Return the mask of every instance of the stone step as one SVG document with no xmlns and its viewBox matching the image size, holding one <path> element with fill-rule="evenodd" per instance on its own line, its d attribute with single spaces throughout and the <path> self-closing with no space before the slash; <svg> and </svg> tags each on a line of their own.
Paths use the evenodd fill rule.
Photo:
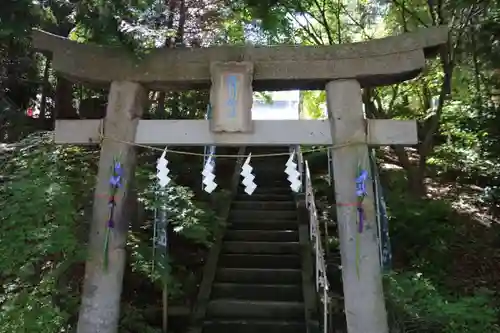
<svg viewBox="0 0 500 333">
<path fill-rule="evenodd" d="M 254 194 L 264 191 L 264 193 L 272 193 L 270 189 L 277 190 L 281 193 L 293 193 L 290 187 L 290 182 L 286 178 L 282 178 L 280 175 L 276 175 L 267 173 L 260 175 L 255 175 L 254 181 L 257 186 L 256 191 L 255 189 Z M 240 190 L 243 191 L 244 187 Z"/>
<path fill-rule="evenodd" d="M 274 319 L 291 319 L 295 320 L 304 318 L 304 305 L 300 302 L 288 302 L 266 301 L 233 300 L 231 299 L 217 299 L 209 302 L 207 309 L 207 316 L 212 318 L 216 317 L 221 318 L 251 318 Z"/>
<path fill-rule="evenodd" d="M 223 240 L 232 241 L 268 241 L 283 242 L 298 241 L 299 239 L 298 232 L 294 230 L 227 230 Z"/>
<path fill-rule="evenodd" d="M 253 255 L 243 254 L 221 254 L 218 263 L 219 267 L 234 268 L 264 268 L 271 269 L 276 268 L 301 269 L 301 261 L 299 255 L 291 254 L 281 254 L 277 255 L 267 254 L 257 254 Z"/>
<path fill-rule="evenodd" d="M 273 284 L 269 285 L 265 284 L 246 284 L 224 283 L 215 283 L 212 288 L 211 299 L 232 299 L 245 300 L 278 301 L 292 301 L 301 302 L 303 298 L 301 285 L 297 285 Z"/>
<path fill-rule="evenodd" d="M 291 193 L 285 194 L 263 194 L 254 192 L 251 196 L 242 191 L 239 191 L 235 197 L 235 201 L 274 201 L 293 201 L 294 199 Z"/>
<path fill-rule="evenodd" d="M 283 164 L 283 168 L 276 169 L 264 168 L 256 168 L 252 170 L 252 173 L 255 177 L 254 182 L 259 185 L 266 187 L 266 186 L 271 186 L 276 183 L 278 187 L 286 187 L 290 185 L 290 183 L 288 180 L 288 175 L 284 172 L 285 168 Z"/>
<path fill-rule="evenodd" d="M 252 242 L 230 241 L 225 241 L 222 246 L 222 251 L 225 253 L 237 253 L 254 254 L 252 253 L 261 254 L 282 254 L 299 253 L 300 247 L 299 242 Z"/>
<path fill-rule="evenodd" d="M 267 164 L 265 165 L 257 165 L 255 168 L 253 164 L 250 165 L 253 167 L 252 172 L 255 176 L 255 181 L 266 180 L 271 181 L 277 181 L 285 183 L 289 183 L 288 178 L 288 174 L 284 173 L 286 168 L 285 163 L 279 165 L 274 164 L 274 165 Z"/>
<path fill-rule="evenodd" d="M 260 220 L 264 219 L 269 220 L 292 220 L 297 219 L 297 214 L 296 210 L 253 210 L 249 209 L 245 210 L 240 210 L 232 209 L 229 214 L 228 218 L 230 221 L 235 220 Z"/>
<path fill-rule="evenodd" d="M 249 320 L 209 320 L 204 323 L 203 333 L 277 333 L 306 333 L 306 326 L 305 322 L 299 321 L 279 321 Z"/>
<path fill-rule="evenodd" d="M 273 269 L 251 268 L 218 268 L 216 274 L 215 281 L 218 282 L 264 284 L 295 284 L 301 282 L 301 270 L 297 269 Z"/>
<path fill-rule="evenodd" d="M 286 159 L 281 161 L 271 162 L 264 164 L 251 163 L 252 168 L 252 172 L 255 176 L 255 181 L 260 181 L 264 179 L 266 180 L 270 180 L 274 179 L 283 181 L 287 180 L 288 176 L 285 172 L 286 166 Z"/>
<path fill-rule="evenodd" d="M 261 184 L 257 181 L 254 182 L 258 185 L 252 196 L 255 194 L 286 194 L 290 195 L 291 199 L 292 197 L 293 192 L 289 186 L 266 186 L 266 184 Z M 241 192 L 247 194 L 244 192 L 244 188 L 243 189 L 242 187 Z"/>
<path fill-rule="evenodd" d="M 229 221 L 228 230 L 287 230 L 298 231 L 298 221 L 294 220 L 290 220 L 286 221 L 285 220 L 271 221 L 261 221 L 257 220 L 257 221 L 240 220 L 238 221 Z"/>
<path fill-rule="evenodd" d="M 233 209 L 238 210 L 252 209 L 253 210 L 278 210 L 276 211 L 285 210 L 290 210 L 292 211 L 296 209 L 296 202 L 291 200 L 287 201 L 253 201 L 249 200 L 247 201 L 233 201 L 232 206 Z"/>
<path fill-rule="evenodd" d="M 252 194 L 253 195 L 249 195 L 243 190 L 245 189 L 242 185 L 241 187 L 237 189 L 237 193 L 246 195 L 251 196 L 253 197 L 254 195 L 261 194 L 267 194 L 265 195 L 274 194 L 282 194 L 289 195 L 289 200 L 293 198 L 292 193 L 293 195 L 293 191 L 287 186 L 267 186 L 264 184 L 260 184 L 256 181 L 254 182 L 258 185 Z"/>
</svg>

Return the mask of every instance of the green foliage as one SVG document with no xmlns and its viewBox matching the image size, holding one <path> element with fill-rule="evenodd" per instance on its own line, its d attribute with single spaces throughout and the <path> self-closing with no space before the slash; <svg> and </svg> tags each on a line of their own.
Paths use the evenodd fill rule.
<svg viewBox="0 0 500 333">
<path fill-rule="evenodd" d="M 141 166 L 137 171 L 137 181 L 140 188 L 139 195 L 139 200 L 154 219 L 155 213 L 162 205 L 166 207 L 169 229 L 179 236 L 193 243 L 206 247 L 211 246 L 215 233 L 223 222 L 207 204 L 194 199 L 194 192 L 187 187 L 178 185 L 173 181 L 161 192 L 156 185 L 157 180 L 152 170 Z M 189 288 L 186 284 L 193 281 L 180 281 L 175 273 L 180 273 L 185 279 L 187 270 L 184 263 L 176 261 L 175 252 L 169 253 L 167 257 L 158 254 L 154 255 L 151 237 L 153 233 L 153 223 L 146 223 L 141 231 L 131 233 L 128 244 L 132 250 L 131 257 L 131 267 L 133 272 L 137 272 L 147 277 L 160 288 L 165 281 L 169 286 L 169 297 L 173 299 L 180 299 L 184 294 L 184 289 Z M 224 196 L 224 191 L 218 194 Z M 172 270 L 175 265 L 175 272 Z"/>
<path fill-rule="evenodd" d="M 412 163 L 417 159 L 429 171 L 427 175 L 454 177 L 459 181 L 486 187 L 483 205 L 500 206 L 500 169 L 499 108 L 492 103 L 492 94 L 500 88 L 497 77 L 499 37 L 499 1 L 427 1 L 421 0 L 340 2 L 335 0 L 313 1 L 238 0 L 229 2 L 216 2 L 208 6 L 202 1 L 189 4 L 189 11 L 197 14 L 187 16 L 184 35 L 178 37 L 211 35 L 202 44 L 230 43 L 323 45 L 362 40 L 414 30 L 424 26 L 448 24 L 451 30 L 450 48 L 454 70 L 450 92 L 443 84 L 444 72 L 439 59 L 427 61 L 426 71 L 416 80 L 371 91 L 364 106 L 376 106 L 375 111 L 365 108 L 369 117 L 411 119 L 419 120 L 419 140 L 431 137 L 430 152 L 422 160 L 422 146 L 409 156 Z M 74 323 L 79 296 L 76 291 L 83 274 L 74 267 L 81 264 L 87 231 L 98 154 L 94 151 L 71 146 L 60 148 L 47 139 L 33 136 L 20 143 L 16 152 L 3 155 L 0 221 L 0 272 L 3 294 L 0 300 L 0 332 L 61 332 Z M 388 197 L 392 241 L 398 268 L 408 272 L 390 276 L 388 291 L 395 324 L 400 322 L 400 331 L 457 333 L 495 332 L 499 329 L 493 324 L 496 308 L 485 309 L 491 299 L 483 295 L 455 298 L 459 291 L 452 289 L 443 282 L 450 269 L 452 248 L 461 243 L 465 225 L 446 201 L 410 198 L 400 175 L 391 174 L 385 193 Z M 94 0 L 80 1 L 37 1 L 17 0 L 7 2 L 0 13 L 0 93 L 14 111 L 4 112 L 1 117 L 3 140 L 19 137 L 27 132 L 19 126 L 25 108 L 40 95 L 44 61 L 34 56 L 30 44 L 29 33 L 33 26 L 82 42 L 91 41 L 107 45 L 125 46 L 139 57 L 147 47 L 157 46 L 183 29 L 168 23 L 168 1 L 139 0 L 130 2 Z M 206 249 L 220 224 L 211 208 L 199 200 L 192 189 L 173 183 L 167 190 L 166 201 L 160 200 L 151 177 L 155 170 L 142 167 L 138 169 L 139 198 L 146 207 L 147 217 L 131 232 L 128 244 L 131 275 L 157 286 L 167 278 L 171 298 L 183 297 L 186 280 L 193 280 L 194 273 L 172 252 L 160 270 L 153 274 L 151 245 L 153 210 L 161 204 L 166 204 L 171 223 L 173 238 L 182 239 L 197 249 Z M 166 101 L 154 102 L 147 117 L 193 119 L 203 117 L 208 99 L 207 92 L 168 93 Z M 121 331 L 126 332 L 157 332 L 147 324 L 148 317 L 139 304 L 124 304 Z M 304 112 L 314 119 L 321 116 L 320 105 L 325 102 L 325 93 L 303 92 Z M 44 78 L 48 99 L 71 98 L 75 104 L 84 94 L 73 89 L 73 96 L 64 96 L 64 89 L 56 89 L 55 74 L 49 71 L 49 78 Z M 311 169 L 326 171 L 325 153 L 309 155 Z M 334 194 L 322 181 L 316 181 L 319 201 Z M 218 205 L 226 200 L 222 194 L 214 199 Z M 436 105 L 440 94 L 445 104 Z M 412 165 L 404 171 L 410 175 Z M 431 126 L 437 118 L 437 127 Z"/>
<path fill-rule="evenodd" d="M 122 309 L 122 314 L 120 322 L 119 333 L 134 333 L 138 332 L 145 333 L 160 333 L 163 331 L 159 328 L 152 327 L 146 323 L 147 319 L 145 318 L 143 309 L 139 309 L 131 305 L 125 304 Z"/>
<path fill-rule="evenodd" d="M 407 272 L 399 274 L 394 272 L 386 278 L 386 289 L 387 305 L 390 313 L 391 325 L 391 331 L 396 332 L 429 333 L 451 333 L 500 332 L 497 320 L 499 309 L 494 306 L 491 293 L 485 290 L 479 292 L 475 295 L 457 298 L 443 295 L 439 290 L 435 288 L 432 282 L 420 273 Z"/>
<path fill-rule="evenodd" d="M 83 258 L 83 250 L 77 237 L 80 222 L 74 189 L 71 184 L 69 174 L 59 168 L 64 166 L 59 157 L 65 153 L 63 149 L 55 147 L 47 135 L 33 135 L 19 143 L 19 148 L 9 154 L 8 159 L 4 160 L 2 171 L 7 178 L 0 190 L 0 199 L 2 206 L 0 213 L 0 257 L 0 265 L 2 288 L 0 319 L 0 332 L 58 332 L 66 325 L 69 318 L 77 311 L 74 290 L 71 290 L 71 283 L 64 287 L 71 265 Z"/>
<path fill-rule="evenodd" d="M 326 93 L 323 91 L 306 91 L 302 92 L 303 96 L 303 111 L 306 116 L 311 119 L 319 119 L 324 117 L 324 112 L 321 106 L 326 107 Z"/>
<path fill-rule="evenodd" d="M 151 282 L 156 285 L 157 290 L 161 290 L 164 283 L 168 285 L 169 298 L 178 300 L 184 296 L 182 282 L 172 273 L 172 260 L 171 256 L 164 257 L 159 254 L 155 255 L 152 244 L 152 240 L 145 238 L 143 233 L 132 232 L 129 236 L 127 246 L 131 249 L 130 258 L 130 267 L 133 273 L 138 274 L 141 278 Z"/>
<path fill-rule="evenodd" d="M 0 300 L 0 332 L 41 332 L 54 333 L 74 325 L 80 297 L 77 291 L 83 277 L 81 270 L 85 255 L 85 242 L 88 232 L 88 219 L 90 211 L 96 171 L 97 151 L 72 146 L 61 147 L 54 144 L 50 134 L 35 134 L 16 144 L 15 149 L 4 152 L 0 161 L 3 183 L 0 192 L 2 207 L 0 211 L 0 263 L 2 296 Z M 173 231 L 177 236 L 195 244 L 205 247 L 211 244 L 215 231 L 220 225 L 220 220 L 206 204 L 195 200 L 193 191 L 186 187 L 173 184 L 166 189 L 166 201 L 160 201 L 155 184 L 156 180 L 146 168 L 138 168 L 137 185 L 140 189 L 139 198 L 149 213 L 161 204 L 166 204 Z M 158 291 L 165 279 L 169 286 L 170 299 L 183 299 L 188 284 L 194 281 L 185 265 L 177 260 L 175 250 L 165 262 L 158 262 L 156 271 L 152 274 L 152 223 L 145 223 L 143 228 L 131 232 L 128 243 L 131 273 L 136 275 L 138 279 L 155 285 Z M 126 305 L 121 327 L 123 332 L 156 332 L 147 322 L 141 309 Z M 221 192 L 220 200 L 224 198 L 225 192 Z"/>
<path fill-rule="evenodd" d="M 451 261 L 449 260 L 450 246 L 459 240 L 461 232 L 464 226 L 457 220 L 450 203 L 445 201 L 429 199 L 416 199 L 406 192 L 404 181 L 401 173 L 391 172 L 388 185 L 384 192 L 386 196 L 391 238 L 392 242 L 392 248 L 397 250 L 394 257 L 408 267 L 418 270 L 426 275 L 431 274 L 435 277 L 442 277 L 446 274 L 446 270 Z"/>
<path fill-rule="evenodd" d="M 144 179 L 149 179 L 149 181 L 139 195 L 139 199 L 144 205 L 145 209 L 152 211 L 165 205 L 167 213 L 169 225 L 171 225 L 173 231 L 194 242 L 206 245 L 210 245 L 215 231 L 221 222 L 214 212 L 209 208 L 208 204 L 194 200 L 194 192 L 188 187 L 177 185 L 174 180 L 161 192 L 156 185 L 157 180 L 155 175 L 151 170 L 143 169 L 138 171 L 138 184 L 143 183 Z"/>
<path fill-rule="evenodd" d="M 391 171 L 382 175 L 387 179 L 385 193 L 387 201 L 390 229 L 391 245 L 394 251 L 393 255 L 395 271 L 388 276 L 385 291 L 393 332 L 431 333 L 438 332 L 452 333 L 487 332 L 500 332 L 497 320 L 499 312 L 495 304 L 495 294 L 486 290 L 479 290 L 475 295 L 465 294 L 460 290 L 451 289 L 449 285 L 451 272 L 457 272 L 451 265 L 457 265 L 455 257 L 461 253 L 477 253 L 473 248 L 467 249 L 469 242 L 464 242 L 465 237 L 469 237 L 467 221 L 456 212 L 448 201 L 435 199 L 416 199 L 406 192 L 406 188 L 401 172 Z M 459 275 L 454 279 L 461 279 Z"/>
</svg>

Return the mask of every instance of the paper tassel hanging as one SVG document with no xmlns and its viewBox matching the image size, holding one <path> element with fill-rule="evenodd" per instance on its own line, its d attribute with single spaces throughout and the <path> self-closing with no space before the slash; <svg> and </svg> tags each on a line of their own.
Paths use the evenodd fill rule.
<svg viewBox="0 0 500 333">
<path fill-rule="evenodd" d="M 299 192 L 301 187 L 300 174 L 298 170 L 298 165 L 294 162 L 295 152 L 293 151 L 285 165 L 286 166 L 285 171 L 285 172 L 288 176 L 288 178 L 287 178 L 290 183 L 290 187 L 295 193 Z"/>
<path fill-rule="evenodd" d="M 157 198 L 161 203 L 158 208 L 155 208 L 153 243 L 153 258 L 157 257 L 157 250 L 160 249 L 164 259 L 168 245 L 167 230 L 167 208 L 165 202 L 166 199 L 165 194 L 165 187 L 170 183 L 171 179 L 168 175 L 171 172 L 168 168 L 168 161 L 166 157 L 167 146 L 160 157 L 157 161 L 157 167 L 156 165 L 159 191 L 156 193 Z M 155 270 L 155 259 L 152 265 L 152 270 Z"/>
<path fill-rule="evenodd" d="M 168 175 L 170 171 L 167 166 L 168 166 L 168 161 L 166 158 L 166 147 L 165 149 L 161 156 L 157 161 L 157 176 L 160 187 L 164 188 L 165 187 L 170 183 L 171 179 Z"/>
<path fill-rule="evenodd" d="M 252 173 L 253 168 L 250 166 L 251 152 L 249 155 L 242 166 L 242 170 L 240 174 L 243 178 L 242 183 L 245 187 L 245 192 L 249 195 L 251 195 L 255 190 L 257 186 L 254 182 L 255 177 Z"/>
<path fill-rule="evenodd" d="M 118 190 L 122 184 L 122 178 L 123 172 L 121 164 L 117 159 L 114 158 L 111 172 L 110 183 L 110 193 L 108 201 L 109 209 L 109 216 L 106 224 L 106 228 L 104 248 L 104 258 L 103 262 L 104 268 L 106 271 L 108 267 L 109 257 L 109 245 L 111 233 L 115 226 L 114 215 L 114 210 L 116 206 L 116 194 Z"/>
<path fill-rule="evenodd" d="M 203 190 L 210 194 L 217 186 L 215 182 L 214 165 L 213 157 L 209 157 L 211 158 L 208 158 L 204 166 L 204 168 L 202 172 L 203 178 L 202 182 L 204 186 Z"/>
</svg>

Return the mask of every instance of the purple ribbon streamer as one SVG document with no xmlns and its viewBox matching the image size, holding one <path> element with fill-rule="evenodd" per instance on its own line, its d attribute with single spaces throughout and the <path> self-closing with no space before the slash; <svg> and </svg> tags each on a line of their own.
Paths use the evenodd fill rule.
<svg viewBox="0 0 500 333">
<path fill-rule="evenodd" d="M 108 204 L 110 208 L 110 216 L 108 221 L 107 222 L 107 227 L 110 229 L 114 228 L 115 224 L 112 218 L 113 218 L 114 209 L 116 204 L 115 197 L 114 197 L 117 187 L 118 189 L 121 185 L 122 169 L 120 162 L 115 161 L 113 165 L 113 170 L 112 174 L 110 178 L 110 183 L 113 188 L 109 200 Z"/>
<path fill-rule="evenodd" d="M 121 177 L 119 176 L 111 176 L 110 181 L 110 183 L 112 186 L 117 188 L 120 187 L 120 183 Z"/>
<path fill-rule="evenodd" d="M 364 211 L 362 206 L 362 202 L 364 198 L 365 195 L 367 195 L 366 189 L 366 185 L 365 183 L 368 178 L 368 172 L 365 170 L 361 170 L 360 174 L 356 179 L 356 194 L 358 198 L 358 205 L 357 209 L 359 221 L 358 226 L 358 232 L 362 234 L 364 227 Z"/>
<path fill-rule="evenodd" d="M 359 197 L 363 197 L 367 194 L 366 191 L 366 186 L 365 181 L 367 180 L 368 176 L 368 172 L 365 170 L 361 170 L 360 174 L 356 179 L 356 195 Z"/>
<path fill-rule="evenodd" d="M 110 183 L 113 187 L 118 188 L 121 186 L 121 182 L 122 170 L 121 164 L 119 162 L 115 162 L 114 165 L 113 170 L 113 174 L 110 179 Z"/>
</svg>

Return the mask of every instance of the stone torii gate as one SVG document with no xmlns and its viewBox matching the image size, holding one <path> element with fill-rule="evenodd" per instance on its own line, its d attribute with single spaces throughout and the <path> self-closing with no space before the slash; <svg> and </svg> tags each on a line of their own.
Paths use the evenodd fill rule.
<svg viewBox="0 0 500 333">
<path fill-rule="evenodd" d="M 403 35 L 359 43 L 330 46 L 276 46 L 270 47 L 224 46 L 196 49 L 167 49 L 153 50 L 141 61 L 134 60 L 121 49 L 74 42 L 42 31 L 33 31 L 35 49 L 52 53 L 54 69 L 68 78 L 79 82 L 110 87 L 106 117 L 102 120 L 56 120 L 55 142 L 69 144 L 98 144 L 102 132 L 105 138 L 102 143 L 90 238 L 90 256 L 88 260 L 78 326 L 78 333 L 117 333 L 119 306 L 125 260 L 125 242 L 128 228 L 125 200 L 128 184 L 135 170 L 135 148 L 126 142 L 147 145 L 175 146 L 190 145 L 334 145 L 339 147 L 332 154 L 336 203 L 356 203 L 355 183 L 358 165 L 369 171 L 368 145 L 413 145 L 417 143 L 416 121 L 365 119 L 360 88 L 391 84 L 414 78 L 424 69 L 426 57 L 433 56 L 448 40 L 448 30 L 443 27 L 434 27 Z M 346 315 L 349 333 L 388 333 L 376 234 L 375 219 L 372 185 L 367 183 L 366 228 L 360 239 L 359 277 L 355 265 L 356 208 L 345 205 L 337 205 Z M 251 120 L 252 91 L 285 89 L 326 89 L 329 120 Z M 146 89 L 173 91 L 211 88 L 212 120 L 141 120 L 146 98 Z M 119 154 L 122 160 L 125 186 L 120 187 L 115 213 L 115 228 L 110 242 L 109 269 L 103 273 L 101 256 L 108 203 L 98 197 L 107 191 L 113 157 Z"/>
</svg>

